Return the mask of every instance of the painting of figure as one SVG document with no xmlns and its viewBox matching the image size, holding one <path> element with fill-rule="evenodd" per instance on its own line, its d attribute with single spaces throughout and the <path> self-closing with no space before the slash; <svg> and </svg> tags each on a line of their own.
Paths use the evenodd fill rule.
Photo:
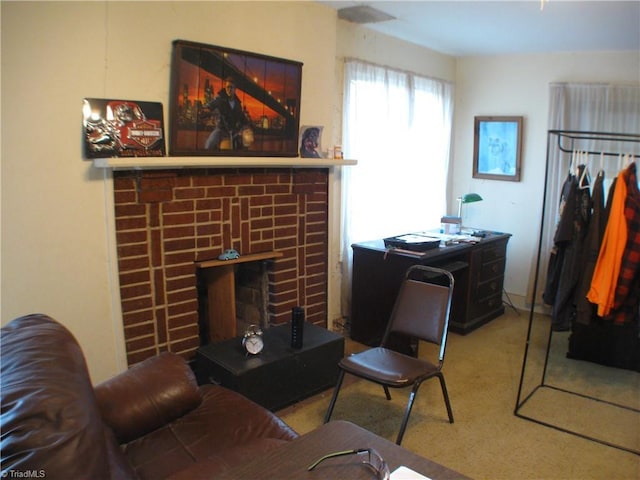
<svg viewBox="0 0 640 480">
<path fill-rule="evenodd" d="M 171 155 L 240 156 L 297 156 L 299 127 L 302 63 L 221 47 L 178 40 L 173 44 L 172 77 L 170 100 L 170 140 L 169 149 Z"/>
</svg>

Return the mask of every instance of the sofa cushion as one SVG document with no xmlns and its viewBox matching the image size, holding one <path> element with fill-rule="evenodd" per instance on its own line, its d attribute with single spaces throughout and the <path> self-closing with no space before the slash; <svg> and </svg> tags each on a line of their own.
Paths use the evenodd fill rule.
<svg viewBox="0 0 640 480">
<path fill-rule="evenodd" d="M 166 352 L 155 357 L 151 357 L 95 387 L 95 391 L 99 407 L 105 422 L 113 429 L 119 442 L 126 443 L 143 436 L 195 409 L 201 402 L 201 397 L 194 374 L 184 359 L 178 355 Z"/>
<path fill-rule="evenodd" d="M 135 478 L 135 474 L 125 460 L 111 432 L 104 427 L 97 405 L 82 351 L 72 334 L 63 326 L 46 315 L 35 314 L 17 318 L 1 329 L 0 396 L 1 411 L 0 422 L 2 428 L 0 448 L 2 459 L 2 477 L 11 478 L 25 472 L 33 472 L 48 479 L 95 478 Z"/>
<path fill-rule="evenodd" d="M 158 479 L 161 473 L 167 475 L 176 473 L 186 468 L 196 468 L 193 463 L 205 461 L 211 473 L 224 470 L 230 465 L 235 465 L 260 453 L 278 447 L 284 442 L 296 438 L 297 434 L 275 415 L 243 396 L 221 386 L 205 385 L 200 388 L 202 395 L 202 403 L 198 408 L 173 422 L 141 438 L 127 444 L 125 450 L 127 458 L 142 479 Z"/>
</svg>

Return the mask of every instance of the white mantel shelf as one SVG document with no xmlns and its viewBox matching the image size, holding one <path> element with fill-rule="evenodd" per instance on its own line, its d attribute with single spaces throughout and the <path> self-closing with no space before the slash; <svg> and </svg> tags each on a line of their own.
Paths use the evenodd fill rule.
<svg viewBox="0 0 640 480">
<path fill-rule="evenodd" d="M 340 159 L 324 159 L 292 157 L 215 157 L 199 156 L 195 157 L 152 157 L 100 158 L 92 160 L 95 168 L 109 168 L 115 170 L 167 169 L 180 168 L 326 168 L 358 165 L 356 160 Z"/>
</svg>

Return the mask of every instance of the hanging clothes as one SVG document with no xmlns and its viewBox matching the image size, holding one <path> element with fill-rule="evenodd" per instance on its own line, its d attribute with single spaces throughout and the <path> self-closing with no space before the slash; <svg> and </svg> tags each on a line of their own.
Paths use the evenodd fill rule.
<svg viewBox="0 0 640 480">
<path fill-rule="evenodd" d="M 596 310 L 594 306 L 586 297 L 591 284 L 591 280 L 597 261 L 600 248 L 604 234 L 607 216 L 605 206 L 604 184 L 605 174 L 602 169 L 596 177 L 593 185 L 591 202 L 592 210 L 591 216 L 587 230 L 580 265 L 579 280 L 579 284 L 576 290 L 575 300 L 576 308 L 576 322 L 585 325 L 589 325 L 596 314 Z"/>
<path fill-rule="evenodd" d="M 575 315 L 574 293 L 579 280 L 580 263 L 585 237 L 591 214 L 591 202 L 588 178 L 585 174 L 586 165 L 580 165 L 576 176 L 570 174 L 563 186 L 560 209 L 560 218 L 554 238 L 554 246 L 549 265 L 549 273 L 547 287 L 543 295 L 544 301 L 552 306 L 552 328 L 556 331 L 570 331 L 572 319 Z"/>
<path fill-rule="evenodd" d="M 613 309 L 613 321 L 617 324 L 631 323 L 637 319 L 640 300 L 640 191 L 638 187 L 636 167 L 636 163 L 631 163 L 625 172 L 627 194 L 624 205 L 624 216 L 627 226 L 627 241 L 623 254 L 615 294 Z"/>
<path fill-rule="evenodd" d="M 609 231 L 609 235 L 613 235 L 612 226 L 621 220 L 627 227 L 627 236 L 617 275 L 611 272 L 608 274 L 616 277 L 613 296 L 614 302 L 607 316 L 597 316 L 597 306 L 585 299 L 585 303 L 577 302 L 578 308 L 576 320 L 572 325 L 567 354 L 567 358 L 590 361 L 603 365 L 634 370 L 640 372 L 640 264 L 640 195 L 638 189 L 635 165 L 619 174 L 614 180 L 609 190 L 604 218 L 604 223 Z M 592 215 L 592 222 L 597 224 L 597 190 L 594 183 L 594 211 Z M 623 218 L 616 219 L 615 215 L 620 215 L 620 198 L 624 200 Z M 587 291 L 591 292 L 592 280 L 588 274 L 588 267 L 585 267 L 585 274 L 589 284 Z M 600 265 L 598 275 L 603 276 L 603 268 L 615 268 L 610 264 Z M 589 304 L 593 313 L 589 319 Z M 595 229 L 594 225 L 590 225 L 590 232 Z M 613 242 L 608 242 L 615 246 L 620 247 Z M 611 244 L 609 250 L 615 250 Z M 586 280 L 582 277 L 581 284 Z"/>
<path fill-rule="evenodd" d="M 550 257 L 547 272 L 547 282 L 542 297 L 544 302 L 549 305 L 554 305 L 557 294 L 562 270 L 563 262 L 566 246 L 571 239 L 571 218 L 568 213 L 574 211 L 573 204 L 575 197 L 574 193 L 577 187 L 577 181 L 570 171 L 562 186 L 559 204 L 559 219 L 554 236 L 554 245 L 550 253 Z"/>
<path fill-rule="evenodd" d="M 597 306 L 597 312 L 599 316 L 604 317 L 610 314 L 614 304 L 616 287 L 624 250 L 627 242 L 627 225 L 624 213 L 625 202 L 627 195 L 627 182 L 623 171 L 618 176 L 604 236 L 587 296 L 588 300 Z"/>
</svg>

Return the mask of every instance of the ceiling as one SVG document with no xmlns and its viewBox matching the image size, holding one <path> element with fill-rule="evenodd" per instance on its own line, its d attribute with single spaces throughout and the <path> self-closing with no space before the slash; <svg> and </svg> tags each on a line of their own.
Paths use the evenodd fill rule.
<svg viewBox="0 0 640 480">
<path fill-rule="evenodd" d="M 440 0 L 406 1 L 321 1 L 317 2 L 338 10 L 346 7 L 369 6 L 397 18 L 392 20 L 364 24 L 367 28 L 447 54 L 457 56 L 563 52 L 640 50 L 640 1 L 543 0 L 484 1 Z"/>
</svg>

